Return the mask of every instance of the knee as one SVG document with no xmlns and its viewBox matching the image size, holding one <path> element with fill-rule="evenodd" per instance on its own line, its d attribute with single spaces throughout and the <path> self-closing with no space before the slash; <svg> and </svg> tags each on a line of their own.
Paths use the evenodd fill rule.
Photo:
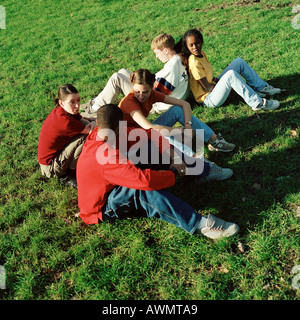
<svg viewBox="0 0 300 320">
<path fill-rule="evenodd" d="M 245 60 L 243 58 L 239 57 L 233 60 L 233 61 L 235 64 L 240 66 L 245 64 Z"/>
<path fill-rule="evenodd" d="M 233 61 L 240 64 L 243 64 L 245 61 L 240 57 L 237 58 Z"/>
<path fill-rule="evenodd" d="M 234 60 L 234 64 L 236 67 L 236 68 L 235 71 L 236 69 L 239 73 L 243 72 L 244 69 L 247 64 L 241 57 L 239 57 Z"/>
<path fill-rule="evenodd" d="M 117 72 L 115 73 L 110 77 L 109 82 L 111 82 L 114 86 L 117 82 L 118 84 L 119 79 L 119 75 Z"/>
<path fill-rule="evenodd" d="M 178 114 L 179 113 L 183 113 L 183 111 L 182 107 L 178 106 L 179 105 L 174 105 L 172 108 L 171 107 L 172 111 Z"/>
<path fill-rule="evenodd" d="M 130 73 L 130 71 L 124 68 L 121 68 L 118 72 L 118 73 L 125 74 Z"/>
<path fill-rule="evenodd" d="M 224 77 L 227 79 L 234 77 L 238 74 L 237 73 L 235 70 L 229 70 L 224 74 L 223 78 Z"/>
<path fill-rule="evenodd" d="M 116 72 L 109 78 L 113 81 L 115 81 L 119 78 L 119 74 L 120 73 Z"/>
<path fill-rule="evenodd" d="M 119 74 L 123 75 L 129 78 L 131 76 L 132 72 L 127 69 L 123 68 L 119 70 L 118 73 Z"/>
<path fill-rule="evenodd" d="M 177 120 L 181 119 L 183 117 L 184 119 L 184 115 L 183 108 L 177 105 L 176 105 L 172 107 L 168 110 L 176 116 Z"/>
</svg>

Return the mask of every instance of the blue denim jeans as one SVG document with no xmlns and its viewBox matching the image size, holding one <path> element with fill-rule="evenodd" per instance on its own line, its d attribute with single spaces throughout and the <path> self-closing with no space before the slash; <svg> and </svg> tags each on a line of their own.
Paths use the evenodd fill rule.
<svg viewBox="0 0 300 320">
<path fill-rule="evenodd" d="M 166 190 L 152 191 L 147 191 L 127 188 L 121 186 L 117 186 L 111 191 L 105 204 L 102 209 L 104 220 L 108 219 L 109 220 L 128 217 L 131 213 L 136 212 L 143 213 L 143 215 L 150 218 L 153 217 L 165 221 L 183 229 L 193 235 L 199 224 L 201 219 L 201 215 L 195 212 L 195 210 L 189 205 Z"/>
<path fill-rule="evenodd" d="M 157 124 L 171 127 L 177 122 L 184 126 L 185 125 L 185 121 L 184 114 L 182 107 L 178 106 L 172 106 L 172 107 L 161 115 L 156 119 L 153 122 L 153 124 Z M 214 132 L 213 132 L 211 128 L 198 119 L 196 117 L 192 116 L 192 129 L 203 129 L 204 131 L 204 141 L 206 142 L 210 139 Z M 182 149 L 174 142 L 169 141 L 179 149 Z M 196 133 L 197 135 L 197 130 Z"/>
<path fill-rule="evenodd" d="M 228 97 L 230 93 L 231 89 L 234 89 L 244 100 L 248 105 L 254 109 L 258 106 L 262 99 L 257 93 L 265 87 L 268 84 L 261 79 L 260 79 L 256 72 L 241 58 L 236 58 L 232 63 L 227 66 L 218 78 L 219 80 L 212 92 L 207 96 L 203 104 L 208 107 L 216 107 L 220 106 L 225 102 Z"/>
</svg>

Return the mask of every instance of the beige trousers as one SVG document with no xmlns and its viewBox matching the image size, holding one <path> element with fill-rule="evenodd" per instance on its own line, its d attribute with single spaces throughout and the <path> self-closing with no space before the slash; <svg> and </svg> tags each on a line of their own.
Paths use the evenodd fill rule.
<svg viewBox="0 0 300 320">
<path fill-rule="evenodd" d="M 58 178 L 62 176 L 66 173 L 68 169 L 76 169 L 76 165 L 82 149 L 84 143 L 87 135 L 82 135 L 82 134 L 74 137 L 56 156 L 49 165 L 44 165 L 40 164 L 41 171 L 43 175 L 49 178 L 54 177 Z"/>
<path fill-rule="evenodd" d="M 94 100 L 95 100 L 95 104 L 99 107 L 103 106 L 104 105 L 114 103 L 119 94 L 122 93 L 125 97 L 133 88 L 130 79 L 132 72 L 124 68 L 113 74 L 108 81 L 105 87 L 104 88 Z"/>
</svg>

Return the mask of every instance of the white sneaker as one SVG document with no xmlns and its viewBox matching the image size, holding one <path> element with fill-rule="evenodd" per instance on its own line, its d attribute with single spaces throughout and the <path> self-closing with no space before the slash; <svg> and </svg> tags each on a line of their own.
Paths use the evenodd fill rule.
<svg viewBox="0 0 300 320">
<path fill-rule="evenodd" d="M 261 102 L 254 110 L 269 110 L 269 111 L 277 109 L 280 105 L 280 102 L 277 100 L 268 100 L 263 98 L 262 104 Z"/>
<path fill-rule="evenodd" d="M 88 110 L 89 110 L 91 106 L 95 103 L 94 100 L 95 99 L 90 99 L 88 102 L 80 105 L 80 110 L 85 110 L 83 111 Z"/>
<path fill-rule="evenodd" d="M 278 94 L 282 91 L 281 90 L 280 88 L 275 88 L 272 86 L 268 84 L 267 83 L 267 87 L 266 85 L 261 91 L 257 93 L 262 97 L 266 97 L 264 96 L 269 95 L 271 96 L 277 94 Z"/>
<path fill-rule="evenodd" d="M 211 239 L 217 239 L 225 237 L 228 237 L 236 235 L 239 231 L 239 228 L 237 224 L 225 221 L 212 215 L 208 215 L 207 218 L 206 224 L 205 228 L 197 229 L 197 233 L 205 236 Z"/>
<path fill-rule="evenodd" d="M 222 168 L 218 166 L 214 163 L 209 161 L 210 166 L 210 170 L 208 175 L 203 177 L 195 178 L 194 180 L 196 184 L 200 184 L 207 183 L 213 181 L 221 181 L 225 180 L 229 178 L 233 175 L 233 171 L 231 169 L 227 168 Z"/>
</svg>

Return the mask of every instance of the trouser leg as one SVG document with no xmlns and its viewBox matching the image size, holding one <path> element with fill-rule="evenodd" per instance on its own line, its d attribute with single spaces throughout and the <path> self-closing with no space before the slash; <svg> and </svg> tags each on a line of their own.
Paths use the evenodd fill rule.
<svg viewBox="0 0 300 320">
<path fill-rule="evenodd" d="M 184 126 L 185 125 L 185 121 L 184 114 L 182 107 L 178 106 L 173 106 L 152 122 L 154 123 L 152 124 L 158 124 L 167 126 L 171 127 L 177 122 Z M 214 132 L 212 129 L 200 120 L 193 116 L 192 117 L 192 129 L 203 129 L 204 131 L 204 141 L 206 142 L 210 139 Z"/>
<path fill-rule="evenodd" d="M 103 208 L 103 216 L 107 219 L 123 218 L 129 216 L 131 212 L 137 211 L 152 219 L 152 217 L 165 221 L 183 229 L 189 233 L 193 234 L 197 228 L 201 219 L 201 215 L 195 212 L 195 210 L 189 205 L 166 190 L 150 191 L 131 189 L 125 187 L 117 186 L 110 193 L 106 203 Z"/>
<path fill-rule="evenodd" d="M 42 174 L 49 178 L 54 177 L 58 178 L 62 176 L 66 173 L 68 169 L 76 169 L 76 165 L 82 149 L 84 143 L 86 139 L 86 135 L 78 135 L 71 140 L 59 153 L 51 162 L 49 165 L 40 165 Z"/>
<path fill-rule="evenodd" d="M 104 88 L 95 99 L 95 104 L 100 107 L 107 104 L 114 103 L 119 94 L 122 93 L 123 95 L 127 95 L 132 89 L 132 85 L 130 81 L 130 77 L 131 73 L 128 69 L 122 69 L 118 71 L 118 72 L 113 74 L 108 81 L 105 87 Z"/>
<path fill-rule="evenodd" d="M 249 86 L 251 86 L 254 90 L 258 92 L 264 88 L 267 84 L 266 82 L 261 79 L 258 75 L 243 59 L 239 57 L 240 58 L 237 58 L 228 65 L 224 70 L 219 77 L 220 79 L 227 71 L 232 70 L 236 71 L 239 74 L 245 79 Z"/>
<path fill-rule="evenodd" d="M 220 106 L 225 102 L 228 97 L 231 90 L 232 89 L 238 94 L 242 97 L 247 104 L 254 109 L 262 102 L 262 98 L 249 86 L 248 86 L 244 80 L 237 72 L 233 70 L 229 70 L 222 76 L 216 85 L 213 90 L 207 97 L 204 102 L 205 105 L 209 107 L 216 107 Z"/>
</svg>

